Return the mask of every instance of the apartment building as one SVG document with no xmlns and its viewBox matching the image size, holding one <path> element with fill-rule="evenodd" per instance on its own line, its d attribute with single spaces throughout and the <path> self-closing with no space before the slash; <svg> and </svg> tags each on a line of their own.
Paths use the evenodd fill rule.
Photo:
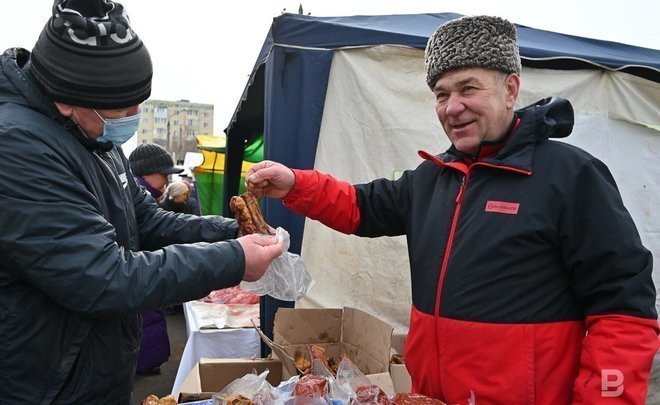
<svg viewBox="0 0 660 405">
<path fill-rule="evenodd" d="M 162 146 L 170 152 L 177 163 L 182 165 L 186 152 L 200 152 L 197 148 L 196 135 L 213 135 L 213 120 L 214 106 L 210 104 L 192 103 L 188 100 L 170 101 L 149 99 L 142 104 L 142 117 L 138 133 L 137 143 L 153 142 Z"/>
</svg>

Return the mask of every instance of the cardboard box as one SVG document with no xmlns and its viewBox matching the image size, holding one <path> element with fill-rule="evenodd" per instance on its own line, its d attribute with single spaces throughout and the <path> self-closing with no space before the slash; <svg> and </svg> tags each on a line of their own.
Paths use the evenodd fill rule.
<svg viewBox="0 0 660 405">
<path fill-rule="evenodd" d="M 265 369 L 269 369 L 267 380 L 272 386 L 278 386 L 282 379 L 282 362 L 276 359 L 264 359 L 260 358 L 250 359 L 245 358 L 241 359 L 236 358 L 214 359 L 202 358 L 195 366 L 186 377 L 179 388 L 179 403 L 183 400 L 192 400 L 210 398 L 212 394 L 221 390 L 237 378 L 240 378 L 256 370 L 258 374 L 262 373 Z"/>
<path fill-rule="evenodd" d="M 407 333 L 398 332 L 394 332 L 392 336 L 392 341 L 391 345 L 392 349 L 395 353 L 403 354 L 404 352 L 405 347 L 405 343 L 407 339 Z"/>
<path fill-rule="evenodd" d="M 390 364 L 390 373 L 393 384 L 394 391 L 397 393 L 410 393 L 412 387 L 411 378 L 406 368 L 405 364 Z M 407 337 L 407 333 L 394 333 L 392 337 L 392 351 L 399 354 L 403 354 Z"/>
<path fill-rule="evenodd" d="M 273 334 L 273 342 L 260 332 L 262 339 L 271 347 L 274 357 L 282 361 L 282 378 L 285 380 L 299 373 L 293 359 L 307 352 L 307 345 L 314 344 L 325 348 L 326 356 L 338 360 L 340 354 L 344 354 L 368 377 L 388 394 L 393 393 L 392 383 L 389 374 L 390 347 L 393 328 L 385 322 L 361 310 L 347 307 L 341 309 L 301 309 L 279 308 L 275 316 Z"/>
<path fill-rule="evenodd" d="M 412 387 L 411 378 L 406 368 L 405 364 L 390 364 L 390 375 L 393 385 L 393 389 L 395 393 L 410 393 Z"/>
</svg>

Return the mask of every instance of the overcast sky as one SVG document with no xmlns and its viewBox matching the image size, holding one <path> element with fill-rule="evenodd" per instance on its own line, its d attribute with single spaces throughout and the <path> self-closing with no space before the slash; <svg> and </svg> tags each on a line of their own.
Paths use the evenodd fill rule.
<svg viewBox="0 0 660 405">
<path fill-rule="evenodd" d="M 122 0 L 134 29 L 147 45 L 154 63 L 154 78 L 152 86 L 152 98 L 170 100 L 188 99 L 192 102 L 209 103 L 215 106 L 215 133 L 220 134 L 227 125 L 237 104 L 273 19 L 284 11 L 297 13 L 301 1 L 279 0 Z M 515 23 L 556 32 L 607 40 L 660 50 L 660 0 L 554 0 L 548 1 L 494 0 L 431 1 L 413 0 L 303 0 L 302 4 L 305 14 L 310 13 L 314 16 L 336 16 L 452 12 L 466 15 L 489 14 L 506 18 Z M 31 49 L 51 12 L 52 0 L 1 0 L 0 50 L 16 46 Z"/>
</svg>

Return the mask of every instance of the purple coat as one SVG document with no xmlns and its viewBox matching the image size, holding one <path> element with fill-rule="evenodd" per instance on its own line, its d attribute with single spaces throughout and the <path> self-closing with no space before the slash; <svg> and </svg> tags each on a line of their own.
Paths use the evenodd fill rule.
<svg viewBox="0 0 660 405">
<path fill-rule="evenodd" d="M 154 368 L 158 367 L 169 359 L 170 353 L 170 344 L 167 331 L 166 316 L 164 310 L 147 311 L 143 315 L 143 325 L 141 342 L 137 359 L 137 366 L 136 373 L 142 374 Z"/>
</svg>

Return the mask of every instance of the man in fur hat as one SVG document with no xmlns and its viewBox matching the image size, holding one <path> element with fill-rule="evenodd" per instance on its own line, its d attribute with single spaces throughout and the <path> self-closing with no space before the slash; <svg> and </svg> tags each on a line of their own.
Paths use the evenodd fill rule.
<svg viewBox="0 0 660 405">
<path fill-rule="evenodd" d="M 606 165 L 580 148 L 549 139 L 569 136 L 574 120 L 572 105 L 562 98 L 548 98 L 516 111 L 514 107 L 519 93 L 521 66 L 515 25 L 503 19 L 489 16 L 461 17 L 439 27 L 429 39 L 425 55 L 427 84 L 434 95 L 437 115 L 452 146 L 441 155 L 419 152 L 424 162 L 395 181 L 379 179 L 366 184 L 350 184 L 314 170 L 292 170 L 271 160 L 255 164 L 246 174 L 248 190 L 258 195 L 281 198 L 288 208 L 344 233 L 368 237 L 406 235 L 410 261 L 413 305 L 405 351 L 406 364 L 412 378 L 413 391 L 456 404 L 559 404 L 644 403 L 652 361 L 659 345 L 651 253 L 645 248 Z"/>
</svg>

